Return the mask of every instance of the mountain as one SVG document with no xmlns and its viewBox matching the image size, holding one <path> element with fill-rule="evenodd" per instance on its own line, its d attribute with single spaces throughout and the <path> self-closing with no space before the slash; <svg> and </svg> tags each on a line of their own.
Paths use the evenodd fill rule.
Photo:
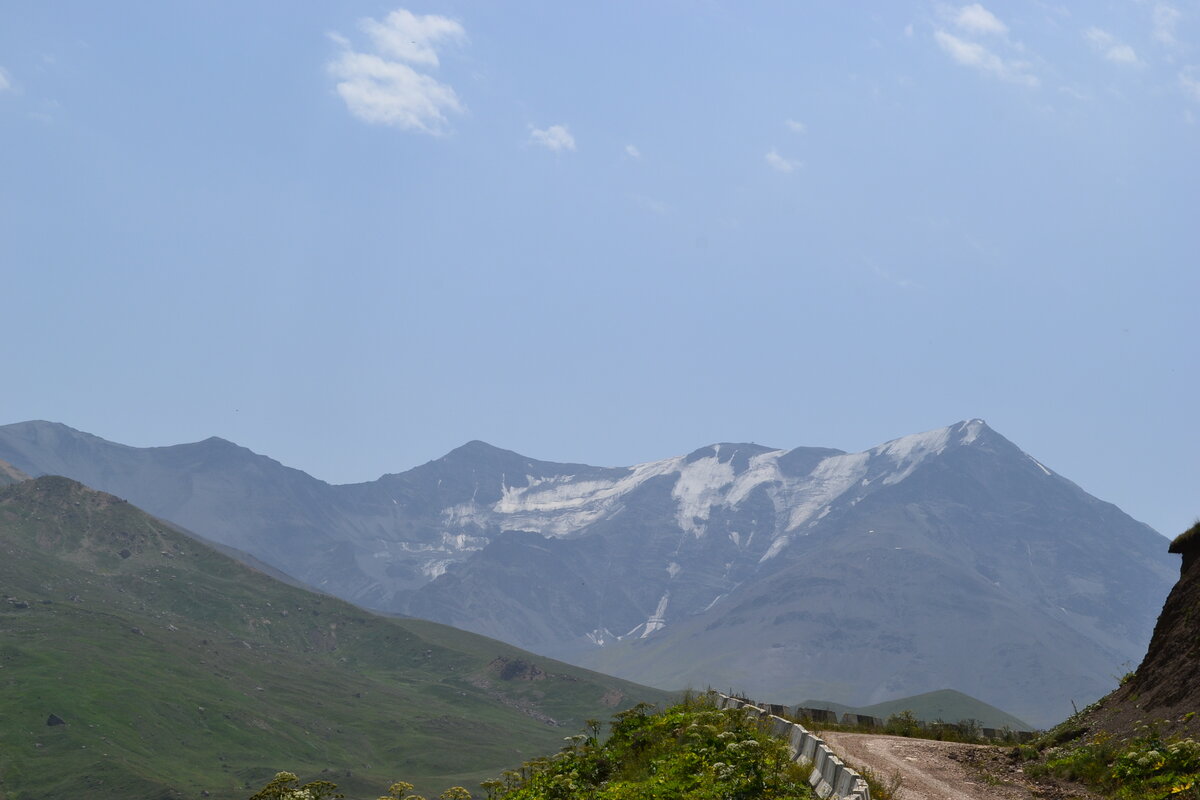
<svg viewBox="0 0 1200 800">
<path fill-rule="evenodd" d="M 30 477 L 6 462 L 0 460 L 0 486 L 5 486 L 20 482 L 24 480 L 28 480 Z"/>
<path fill-rule="evenodd" d="M 214 540 L 239 548 L 314 586 L 373 608 L 433 619 L 658 687 L 714 685 L 791 702 L 813 695 L 860 706 L 950 686 L 1044 726 L 1105 693 L 1143 652 L 1173 572 L 1160 535 L 1060 476 L 977 419 L 853 452 L 811 447 L 782 450 L 747 444 L 716 444 L 676 457 L 620 469 L 550 463 L 474 441 L 421 467 L 361 484 L 334 487 L 220 439 L 165 448 L 128 448 L 49 422 L 0 426 L 0 457 L 31 474 L 59 472 L 122 496 Z"/>
<path fill-rule="evenodd" d="M 666 693 L 596 674 L 432 622 L 380 618 L 337 599 L 275 581 L 119 499 L 62 477 L 42 477 L 0 488 L 0 679 L 4 700 L 0 723 L 0 797 L 27 798 L 243 798 L 283 768 L 309 779 L 327 777 L 355 795 L 375 796 L 397 779 L 412 781 L 432 796 L 453 783 L 471 786 L 534 755 L 556 750 L 590 718 L 601 718 L 638 701 L 662 702 Z"/>
</svg>

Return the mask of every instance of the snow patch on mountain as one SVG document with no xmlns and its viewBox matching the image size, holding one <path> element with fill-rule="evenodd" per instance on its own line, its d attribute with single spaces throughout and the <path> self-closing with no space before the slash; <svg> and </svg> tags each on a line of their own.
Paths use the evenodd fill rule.
<svg viewBox="0 0 1200 800">
<path fill-rule="evenodd" d="M 951 429 L 948 427 L 896 439 L 869 451 L 873 455 L 889 458 L 895 463 L 898 469 L 883 479 L 885 485 L 896 484 L 908 477 L 927 457 L 941 454 L 950 442 Z"/>
<path fill-rule="evenodd" d="M 1036 459 L 1031 456 L 1028 456 L 1033 463 L 1047 476 L 1051 476 L 1053 473 L 1040 462 Z"/>
<path fill-rule="evenodd" d="M 727 503 L 722 489 L 735 480 L 732 462 L 719 462 L 719 448 L 715 456 L 702 458 L 683 466 L 671 495 L 678 503 L 676 517 L 680 528 L 698 537 L 703 535 L 712 506 Z"/>
<path fill-rule="evenodd" d="M 967 445 L 974 442 L 986 427 L 984 420 L 976 418 L 964 423 L 960 423 L 962 434 L 959 440 L 960 444 Z"/>
<path fill-rule="evenodd" d="M 501 500 L 486 508 L 473 502 L 449 507 L 442 512 L 444 521 L 449 524 L 469 523 L 484 528 L 493 523 L 505 529 L 531 531 L 550 536 L 566 536 L 612 513 L 623 496 L 651 478 L 676 472 L 683 462 L 682 456 L 630 467 L 627 474 L 616 480 L 575 480 L 573 475 L 559 475 L 543 478 L 526 475 L 526 486 L 501 486 Z"/>
<path fill-rule="evenodd" d="M 783 478 L 778 465 L 779 458 L 788 452 L 783 450 L 775 450 L 753 456 L 750 460 L 748 469 L 738 476 L 726 496 L 726 502 L 731 506 L 736 506 L 743 502 L 759 485 L 781 482 Z"/>
<path fill-rule="evenodd" d="M 764 554 L 759 559 L 760 564 L 774 557 L 786 547 L 790 543 L 791 539 L 790 535 L 785 534 L 776 538 Z"/>
<path fill-rule="evenodd" d="M 791 508 L 785 532 L 795 530 L 814 516 L 824 507 L 838 498 L 860 481 L 866 474 L 871 455 L 869 451 L 860 453 L 834 456 L 822 460 L 810 474 L 793 485 L 781 489 L 776 504 L 778 508 Z"/>
<path fill-rule="evenodd" d="M 488 506 L 470 502 L 446 508 L 441 514 L 445 528 L 452 531 L 501 529 L 531 531 L 550 537 L 567 537 L 618 512 L 626 495 L 657 476 L 676 476 L 670 495 L 675 504 L 675 521 L 681 531 L 702 538 L 715 508 L 735 509 L 760 489 L 764 488 L 776 512 L 776 529 L 758 547 L 760 563 L 775 557 L 793 541 L 796 530 L 814 525 L 830 513 L 838 501 L 853 505 L 879 486 L 897 485 L 913 474 L 922 464 L 954 445 L 970 445 L 987 429 L 983 420 L 975 419 L 955 425 L 903 437 L 860 453 L 833 455 L 820 460 L 807 475 L 785 474 L 779 462 L 789 451 L 773 450 L 751 455 L 746 467 L 738 473 L 733 459 L 721 460 L 721 445 L 716 445 L 702 458 L 675 457 L 633 466 L 617 479 L 576 479 L 575 475 L 524 476 L 523 486 L 502 484 L 500 500 Z M 446 541 L 430 561 L 429 569 L 441 569 L 435 562 L 456 550 L 464 554 L 478 547 L 477 536 L 452 542 Z M 738 549 L 749 550 L 755 533 L 745 535 L 731 531 L 728 535 Z"/>
<path fill-rule="evenodd" d="M 646 638 L 655 632 L 665 627 L 666 623 L 665 615 L 671 593 L 668 590 L 660 599 L 654 614 L 649 617 L 643 628 L 639 638 Z"/>
</svg>

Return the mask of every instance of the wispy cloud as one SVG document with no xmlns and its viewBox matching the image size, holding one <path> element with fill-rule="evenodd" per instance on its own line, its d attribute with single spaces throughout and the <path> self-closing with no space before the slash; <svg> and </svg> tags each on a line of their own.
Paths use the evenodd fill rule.
<svg viewBox="0 0 1200 800">
<path fill-rule="evenodd" d="M 975 3 L 961 8 L 954 12 L 952 19 L 955 26 L 964 31 L 974 34 L 988 34 L 1005 35 L 1008 30 L 1007 26 L 981 4 Z"/>
<path fill-rule="evenodd" d="M 624 149 L 624 151 L 630 158 L 640 159 L 642 155 L 640 151 L 635 145 L 631 144 L 627 144 Z"/>
<path fill-rule="evenodd" d="M 1140 63 L 1136 53 L 1130 45 L 1121 42 L 1113 35 L 1097 27 L 1090 27 L 1082 33 L 1084 37 L 1096 52 L 1102 54 L 1104 58 L 1115 63 L 1127 65 L 1135 65 Z"/>
<path fill-rule="evenodd" d="M 1183 68 L 1178 75 L 1178 79 L 1181 87 L 1188 96 L 1193 100 L 1200 103 L 1200 66 L 1191 65 Z"/>
<path fill-rule="evenodd" d="M 936 30 L 934 36 L 941 49 L 957 63 L 983 72 L 1004 80 L 1035 88 L 1040 82 L 1036 75 L 1029 72 L 1029 63 L 1018 60 L 1006 60 L 980 43 L 960 38 L 943 30 Z"/>
<path fill-rule="evenodd" d="M 629 196 L 636 205 L 645 210 L 661 216 L 670 213 L 671 209 L 667 204 L 660 200 L 642 195 L 634 194 Z"/>
<path fill-rule="evenodd" d="M 764 157 L 768 165 L 779 172 L 789 173 L 803 166 L 803 162 L 798 160 L 788 159 L 779 154 L 774 146 Z"/>
<path fill-rule="evenodd" d="M 807 133 L 807 127 L 805 123 L 795 120 L 789 119 L 784 122 L 788 129 L 795 133 L 802 134 Z"/>
<path fill-rule="evenodd" d="M 459 23 L 448 18 L 434 15 L 417 16 L 403 8 L 390 13 L 383 21 L 367 18 L 360 21 L 359 26 L 366 34 L 372 45 L 364 51 L 355 50 L 347 38 L 336 33 L 329 36 L 341 48 L 338 56 L 327 64 L 327 71 L 338 80 L 336 88 L 351 114 L 367 123 L 388 125 L 399 129 L 437 135 L 443 134 L 449 130 L 448 113 L 461 113 L 466 109 L 452 87 L 412 67 L 435 68 L 439 65 L 437 48 L 443 44 L 466 40 L 466 32 Z"/>
<path fill-rule="evenodd" d="M 901 289 L 911 289 L 917 287 L 917 284 L 911 280 L 894 276 L 891 272 L 883 268 L 871 258 L 862 259 L 870 266 L 875 276 L 883 281 Z"/>
<path fill-rule="evenodd" d="M 1175 45 L 1177 42 L 1175 34 L 1176 27 L 1181 17 L 1179 10 L 1166 3 L 1157 3 L 1154 7 L 1152 13 L 1153 35 L 1156 40 L 1168 45 Z"/>
<path fill-rule="evenodd" d="M 535 144 L 555 152 L 560 152 L 564 150 L 574 151 L 576 147 L 575 139 L 564 125 L 553 125 L 545 129 L 531 128 L 530 141 Z"/>
<path fill-rule="evenodd" d="M 390 13 L 383 22 L 368 18 L 360 23 L 361 28 L 366 32 L 377 50 L 384 55 L 413 64 L 437 68 L 439 62 L 436 47 L 443 42 L 463 41 L 466 37 L 465 31 L 457 21 L 437 15 L 418 16 L 404 9 L 399 9 Z"/>
<path fill-rule="evenodd" d="M 13 87 L 12 82 L 7 72 L 0 66 L 0 92 L 11 90 Z"/>
</svg>

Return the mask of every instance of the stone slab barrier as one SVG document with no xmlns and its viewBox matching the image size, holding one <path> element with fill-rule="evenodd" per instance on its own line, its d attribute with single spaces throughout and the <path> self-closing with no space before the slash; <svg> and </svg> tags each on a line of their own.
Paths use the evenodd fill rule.
<svg viewBox="0 0 1200 800">
<path fill-rule="evenodd" d="M 759 718 L 762 725 L 774 735 L 785 740 L 788 744 L 793 761 L 813 765 L 808 781 L 818 796 L 824 800 L 871 800 L 869 787 L 860 774 L 846 765 L 832 752 L 825 742 L 798 723 L 793 723 L 773 713 L 774 708 L 760 708 L 740 699 L 717 693 L 719 709 L 743 708 L 750 714 Z"/>
</svg>

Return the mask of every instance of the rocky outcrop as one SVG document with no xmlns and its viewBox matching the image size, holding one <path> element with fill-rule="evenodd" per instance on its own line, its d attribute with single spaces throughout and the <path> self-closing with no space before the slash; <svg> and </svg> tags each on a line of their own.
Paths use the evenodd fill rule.
<svg viewBox="0 0 1200 800">
<path fill-rule="evenodd" d="M 1125 679 L 1119 688 L 1103 700 L 1086 718 L 1089 727 L 1125 737 L 1132 735 L 1147 723 L 1157 723 L 1164 734 L 1200 735 L 1200 653 L 1200 521 L 1172 542 L 1168 551 L 1183 556 L 1180 578 L 1170 593 L 1156 624 L 1147 654 L 1135 673 Z"/>
</svg>

